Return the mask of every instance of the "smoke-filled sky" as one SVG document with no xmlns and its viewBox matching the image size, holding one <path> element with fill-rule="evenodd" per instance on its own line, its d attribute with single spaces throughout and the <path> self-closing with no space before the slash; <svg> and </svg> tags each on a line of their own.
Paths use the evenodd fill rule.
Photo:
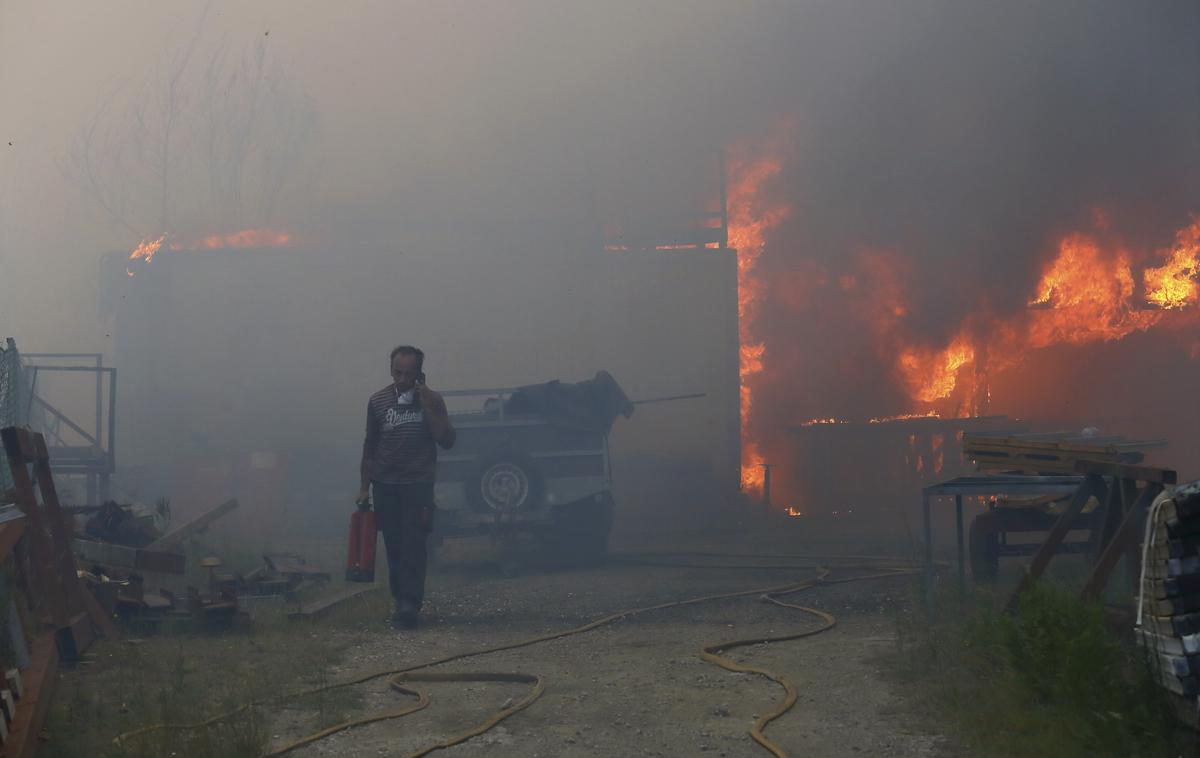
<svg viewBox="0 0 1200 758">
<path fill-rule="evenodd" d="M 233 57 L 264 51 L 293 87 L 311 97 L 315 123 L 269 222 L 307 229 L 325 241 L 461 249 L 497 237 L 510 249 L 546 235 L 544 227 L 579 225 L 598 183 L 669 183 L 670 165 L 765 131 L 782 113 L 794 116 L 797 160 L 781 182 L 800 208 L 806 247 L 836 254 L 850 244 L 919 249 L 937 283 L 1028 279 L 1048 228 L 1071 226 L 1093 205 L 1104 204 L 1130 232 L 1162 236 L 1195 207 L 1200 177 L 1200 10 L 1194 2 L 910 2 L 404 3 L 77 3 L 72 7 L 14 0 L 0 7 L 0 169 L 3 173 L 0 226 L 6 294 L 0 315 L 34 341 L 89 349 L 100 335 L 79 326 L 94 312 L 91 279 L 99 251 L 136 245 L 132 231 L 110 221 L 70 172 L 71 145 L 99 110 L 119 126 L 131 100 L 156 101 L 156 83 L 193 44 L 192 70 L 201 70 L 222 47 Z M 27 313 L 49 287 L 79 306 L 40 326 Z M 962 305 L 967 288 L 952 288 L 925 309 L 932 320 Z M 203 150 L 199 126 L 185 123 L 174 138 L 181 153 Z M 653 177 L 615 176 L 663 155 Z M 156 219 L 142 217 L 131 225 L 144 234 L 158 233 Z M 176 223 L 205 226 L 180 208 Z M 182 100 L 203 100 L 202 92 L 184 91 Z"/>
<path fill-rule="evenodd" d="M 1163 246 L 1200 206 L 1200 9 L 1196 2 L 892 2 L 344 2 L 333 4 L 190 2 L 43 3 L 11 0 L 0 7 L 0 324 L 31 349 L 112 350 L 105 323 L 96 321 L 100 255 L 166 232 L 186 239 L 253 226 L 284 229 L 337 256 L 392 254 L 553 262 L 565 249 L 591 246 L 604 203 L 667 215 L 694 203 L 716 150 L 741 143 L 781 141 L 789 158 L 768 189 L 794 211 L 770 237 L 762 271 L 802 293 L 813 261 L 831 271 L 866 250 L 877 260 L 900 260 L 911 290 L 906 326 L 942 344 L 984 293 L 998 312 L 1022 309 L 1057 236 L 1089 226 L 1101 210 L 1111 234 L 1141 249 Z M 871 348 L 862 334 L 834 320 L 819 329 L 851 369 Z M 157 151 L 171 111 L 171 178 L 164 199 Z M 849 395 L 820 401 L 834 412 L 854 403 Z M 257 122 L 239 121 L 253 101 Z M 869 359 L 859 378 L 871 385 Z"/>
</svg>

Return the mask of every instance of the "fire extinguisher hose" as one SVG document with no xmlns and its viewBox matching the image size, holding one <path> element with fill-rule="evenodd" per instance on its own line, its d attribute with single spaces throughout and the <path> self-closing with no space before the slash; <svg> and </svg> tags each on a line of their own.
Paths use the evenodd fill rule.
<svg viewBox="0 0 1200 758">
<path fill-rule="evenodd" d="M 872 559 L 872 563 L 839 565 L 839 569 L 868 570 L 874 573 L 830 579 L 831 569 L 819 564 L 761 565 L 703 564 L 707 568 L 816 570 L 815 578 L 769 587 L 706 595 L 619 611 L 579 626 L 486 648 L 460 652 L 406 668 L 377 671 L 348 680 L 244 704 L 200 722 L 189 724 L 155 724 L 118 735 L 112 742 L 118 745 L 138 736 L 161 730 L 188 730 L 208 727 L 260 706 L 276 704 L 335 689 L 355 686 L 387 676 L 390 689 L 414 700 L 409 705 L 349 720 L 268 750 L 261 758 L 276 758 L 345 730 L 372 723 L 400 718 L 427 708 L 431 701 L 427 694 L 410 685 L 420 682 L 430 683 L 505 682 L 531 685 L 529 693 L 468 730 L 408 753 L 406 758 L 415 758 L 471 740 L 533 704 L 544 693 L 544 683 L 538 675 L 518 672 L 436 672 L 428 670 L 449 663 L 579 635 L 628 618 L 657 611 L 758 595 L 763 601 L 816 617 L 821 625 L 791 634 L 727 641 L 703 647 L 697 654 L 701 659 L 732 672 L 757 674 L 773 681 L 783 689 L 786 697 L 774 710 L 758 718 L 748 733 L 759 745 L 778 758 L 788 754 L 763 734 L 766 726 L 792 708 L 799 694 L 795 684 L 783 675 L 765 668 L 739 663 L 726 656 L 731 650 L 747 646 L 793 640 L 824 632 L 836 625 L 836 617 L 823 611 L 786 602 L 781 598 L 823 585 L 886 579 L 917 574 L 921 569 L 887 563 L 898 559 Z M 698 568 L 701 564 L 672 564 L 671 559 L 681 554 L 664 554 L 657 565 L 686 565 Z M 821 561 L 864 560 L 863 556 L 822 556 Z M 629 561 L 643 564 L 655 559 L 651 556 L 636 556 Z M 707 557 L 744 557 L 707 554 Z M 785 556 L 807 560 L 810 556 Z"/>
</svg>

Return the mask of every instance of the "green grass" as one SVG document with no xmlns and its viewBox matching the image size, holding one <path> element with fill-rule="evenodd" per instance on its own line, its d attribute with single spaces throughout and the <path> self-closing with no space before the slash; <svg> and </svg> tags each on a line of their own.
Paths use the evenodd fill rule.
<svg viewBox="0 0 1200 758">
<path fill-rule="evenodd" d="M 998 613 L 996 598 L 984 592 L 965 600 L 942 597 L 933 621 L 921 611 L 903 613 L 898 621 L 900 646 L 891 663 L 894 674 L 905 683 L 934 728 L 948 732 L 981 756 L 1055 756 L 1060 758 L 1106 756 L 1178 756 L 1198 754 L 1196 737 L 1176 721 L 1170 696 L 1158 685 L 1149 662 L 1138 648 L 1109 629 L 1101 606 L 1081 602 L 1075 593 L 1043 580 L 1024 594 L 1016 615 Z"/>
</svg>

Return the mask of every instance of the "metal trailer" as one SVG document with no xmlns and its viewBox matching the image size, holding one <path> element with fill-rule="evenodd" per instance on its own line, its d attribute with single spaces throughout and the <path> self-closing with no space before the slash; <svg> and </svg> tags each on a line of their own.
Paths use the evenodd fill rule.
<svg viewBox="0 0 1200 758">
<path fill-rule="evenodd" d="M 458 433 L 455 448 L 439 453 L 435 498 L 437 509 L 434 521 L 434 544 L 446 537 L 485 534 L 503 537 L 526 531 L 539 539 L 546 555 L 557 562 L 587 565 L 604 560 L 615 515 L 607 431 L 553 422 L 545 416 L 534 412 L 515 413 L 507 409 L 509 399 L 522 388 L 450 390 L 442 393 L 447 398 L 484 397 L 480 410 L 451 412 L 451 419 Z M 631 406 L 704 397 L 704 392 L 633 401 Z"/>
<path fill-rule="evenodd" d="M 555 557 L 577 563 L 598 562 L 605 557 L 613 521 L 612 478 L 606 432 L 556 426 L 540 415 L 506 412 L 505 403 L 516 389 L 474 389 L 442 392 L 447 398 L 486 397 L 480 410 L 451 412 L 451 417 L 458 434 L 455 448 L 439 453 L 435 498 L 437 505 L 433 538 L 479 534 L 506 535 L 521 531 L 533 533 Z"/>
</svg>

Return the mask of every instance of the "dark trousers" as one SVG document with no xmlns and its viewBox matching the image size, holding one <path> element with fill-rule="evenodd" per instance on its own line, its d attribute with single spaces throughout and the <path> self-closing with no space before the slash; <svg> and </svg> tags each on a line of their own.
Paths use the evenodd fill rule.
<svg viewBox="0 0 1200 758">
<path fill-rule="evenodd" d="M 392 484 L 373 482 L 373 497 L 378 529 L 383 535 L 387 557 L 390 589 L 398 607 L 404 610 L 419 611 L 423 602 L 427 556 L 427 538 L 432 525 L 433 483 Z"/>
</svg>

